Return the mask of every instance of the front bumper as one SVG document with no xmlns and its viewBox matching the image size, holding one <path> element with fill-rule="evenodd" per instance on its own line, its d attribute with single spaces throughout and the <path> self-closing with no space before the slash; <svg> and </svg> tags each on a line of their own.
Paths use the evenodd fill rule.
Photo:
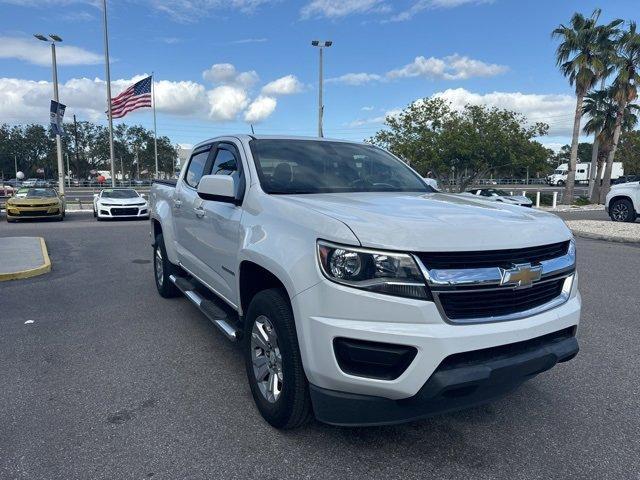
<svg viewBox="0 0 640 480">
<path fill-rule="evenodd" d="M 63 214 L 63 211 L 60 206 L 39 206 L 29 207 L 13 206 L 7 205 L 6 210 L 7 218 L 14 220 L 25 219 L 52 218 L 61 218 Z"/>
<path fill-rule="evenodd" d="M 406 402 L 418 395 L 449 356 L 523 342 L 577 326 L 579 322 L 581 302 L 575 279 L 569 299 L 558 307 L 520 319 L 494 323 L 462 324 L 447 323 L 433 302 L 403 298 L 360 291 L 325 280 L 293 297 L 292 304 L 305 373 L 312 386 L 312 398 L 320 420 L 342 424 L 344 419 L 327 415 L 323 405 L 333 404 L 327 398 L 349 398 L 362 408 L 368 404 L 374 405 L 370 398 L 382 399 L 383 403 L 402 401 Z M 344 338 L 414 347 L 418 351 L 410 364 L 397 378 L 386 380 L 348 374 L 340 368 L 333 346 L 335 338 Z M 515 385 L 529 377 L 513 371 Z M 370 424 L 379 414 L 373 414 L 358 423 Z M 441 411 L 438 405 L 427 402 L 426 410 Z M 569 357 L 559 354 L 552 365 Z M 364 396 L 368 400 L 362 404 L 360 396 Z M 417 418 L 412 412 L 406 419 Z M 421 409 L 419 416 L 425 416 Z"/>
<path fill-rule="evenodd" d="M 149 209 L 148 205 L 124 206 L 107 206 L 98 204 L 96 208 L 96 213 L 99 218 L 138 218 L 149 219 Z"/>
<path fill-rule="evenodd" d="M 532 377 L 576 356 L 579 349 L 574 326 L 560 331 L 519 343 L 460 354 L 455 354 L 445 359 L 416 394 L 408 399 L 394 400 L 381 397 L 338 392 L 310 385 L 310 393 L 316 417 L 323 422 L 338 425 L 357 425 L 364 426 L 392 424 L 416 420 L 437 414 L 474 406 L 504 395 Z"/>
</svg>

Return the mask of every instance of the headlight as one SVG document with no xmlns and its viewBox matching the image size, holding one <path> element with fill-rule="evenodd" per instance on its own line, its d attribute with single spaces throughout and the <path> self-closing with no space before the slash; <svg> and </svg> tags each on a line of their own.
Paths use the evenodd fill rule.
<svg viewBox="0 0 640 480">
<path fill-rule="evenodd" d="M 373 292 L 405 297 L 430 300 L 431 296 L 425 284 L 424 278 L 418 266 L 409 254 L 378 251 L 338 245 L 323 241 L 317 241 L 318 259 L 323 274 L 330 280 L 348 286 Z"/>
</svg>

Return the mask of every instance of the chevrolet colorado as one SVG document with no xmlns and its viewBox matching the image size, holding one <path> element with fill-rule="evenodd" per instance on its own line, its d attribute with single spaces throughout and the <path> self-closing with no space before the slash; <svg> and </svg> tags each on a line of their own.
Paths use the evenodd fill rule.
<svg viewBox="0 0 640 480">
<path fill-rule="evenodd" d="M 408 421 L 485 402 L 509 392 L 526 380 L 578 354 L 576 335 L 581 305 L 577 284 L 575 241 L 559 217 L 529 208 L 483 201 L 469 196 L 437 193 L 413 170 L 391 154 L 372 145 L 325 139 L 239 135 L 214 138 L 198 144 L 176 181 L 155 181 L 150 193 L 155 282 L 160 295 L 166 298 L 184 294 L 231 340 L 241 342 L 250 388 L 258 410 L 269 423 L 278 428 L 298 427 L 314 414 L 320 421 L 340 425 L 378 425 Z"/>
</svg>

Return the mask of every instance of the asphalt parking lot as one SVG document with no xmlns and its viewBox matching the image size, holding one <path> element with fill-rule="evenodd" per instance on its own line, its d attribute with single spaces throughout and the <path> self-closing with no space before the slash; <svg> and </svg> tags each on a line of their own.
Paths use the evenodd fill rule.
<svg viewBox="0 0 640 480">
<path fill-rule="evenodd" d="M 554 478 L 640 479 L 640 348 L 640 247 L 578 239 L 578 255 L 583 314 L 580 332 L 581 352 L 576 359 L 539 376 L 508 397 L 484 406 L 401 426 L 351 429 L 326 426 L 315 422 L 297 431 L 279 432 L 264 422 L 254 407 L 245 376 L 241 353 L 185 299 L 166 300 L 158 296 L 153 283 L 148 221 L 96 222 L 90 214 L 69 214 L 64 222 L 7 224 L 0 218 L 0 236 L 44 236 L 54 266 L 48 275 L 0 284 L 0 479 L 197 479 L 374 478 L 547 479 Z"/>
</svg>

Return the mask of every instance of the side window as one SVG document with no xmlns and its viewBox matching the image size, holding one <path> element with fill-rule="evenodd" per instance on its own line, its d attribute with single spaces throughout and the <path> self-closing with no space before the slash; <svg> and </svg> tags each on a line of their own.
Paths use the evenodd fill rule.
<svg viewBox="0 0 640 480">
<path fill-rule="evenodd" d="M 205 166 L 209 155 L 209 150 L 206 150 L 193 155 L 189 164 L 188 169 L 185 175 L 185 181 L 190 187 L 197 188 L 199 182 L 204 173 Z"/>
<path fill-rule="evenodd" d="M 236 190 L 235 193 L 236 198 L 240 198 L 243 196 L 245 187 L 245 181 L 241 166 L 241 162 L 236 149 L 233 145 L 221 144 L 217 150 L 211 171 L 211 175 L 229 175 L 233 177 L 235 181 Z"/>
<path fill-rule="evenodd" d="M 234 154 L 230 150 L 224 149 L 218 149 L 213 166 L 211 174 L 214 175 L 235 175 L 238 171 L 237 160 Z"/>
</svg>

